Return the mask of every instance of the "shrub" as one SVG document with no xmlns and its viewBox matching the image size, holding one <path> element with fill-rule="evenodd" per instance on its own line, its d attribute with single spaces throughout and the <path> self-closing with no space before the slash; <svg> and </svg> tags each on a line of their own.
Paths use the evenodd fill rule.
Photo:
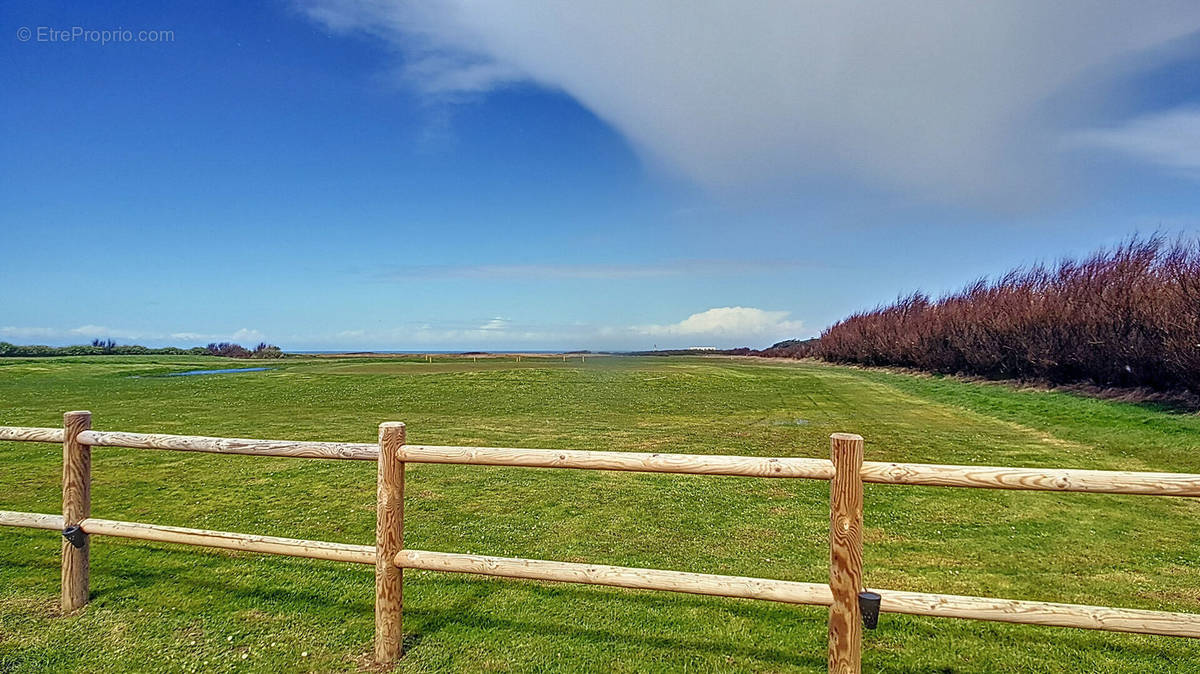
<svg viewBox="0 0 1200 674">
<path fill-rule="evenodd" d="M 749 355 L 766 357 L 787 358 L 803 358 L 811 356 L 818 340 L 814 339 L 800 340 L 792 339 L 779 342 L 763 350 L 751 351 Z"/>
<path fill-rule="evenodd" d="M 262 343 L 252 352 L 239 345 L 230 343 L 210 344 L 206 347 L 195 347 L 187 349 L 175 347 L 153 348 L 137 345 L 119 345 L 111 339 L 104 340 L 96 339 L 89 345 L 78 345 L 59 347 L 40 345 L 16 345 L 6 342 L 0 342 L 0 357 L 35 357 L 58 356 L 115 355 L 166 355 L 221 356 L 239 358 L 281 358 L 285 355 L 279 347 Z"/>
<path fill-rule="evenodd" d="M 1104 386 L 1144 386 L 1161 390 L 1200 390 L 1200 239 L 1169 242 L 1159 235 L 1148 238 L 1135 237 L 1112 249 L 1103 249 L 1082 260 L 1065 259 L 1053 267 L 1038 265 L 1015 270 L 993 281 L 979 280 L 936 301 L 919 292 L 900 297 L 895 303 L 853 315 L 826 329 L 813 349 L 814 355 L 829 361 L 878 365 L 896 365 L 938 372 L 978 375 L 993 378 L 1043 379 L 1055 383 L 1088 382 Z"/>
<path fill-rule="evenodd" d="M 270 358 L 279 358 L 283 357 L 283 353 L 280 348 L 274 345 L 269 345 L 264 342 L 260 342 L 251 353 L 250 357 L 259 359 Z"/>
</svg>

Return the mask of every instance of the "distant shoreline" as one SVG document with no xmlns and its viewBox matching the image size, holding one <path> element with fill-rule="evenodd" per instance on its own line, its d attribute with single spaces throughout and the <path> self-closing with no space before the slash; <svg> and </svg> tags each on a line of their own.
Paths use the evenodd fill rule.
<svg viewBox="0 0 1200 674">
<path fill-rule="evenodd" d="M 306 350 L 284 351 L 289 356 L 345 357 L 402 356 L 424 355 L 449 356 L 501 357 L 508 356 L 568 356 L 577 355 L 600 356 L 704 356 L 709 355 L 732 356 L 755 355 L 750 348 L 738 349 L 675 349 L 622 351 L 562 350 L 474 350 L 470 351 L 454 350 Z"/>
<path fill-rule="evenodd" d="M 411 355 L 434 354 L 448 355 L 471 354 L 497 354 L 520 353 L 543 354 L 579 353 L 583 351 L 545 350 L 492 350 L 488 351 L 478 350 L 395 350 L 391 349 L 369 350 L 359 350 L 342 349 L 340 350 L 287 350 L 288 354 L 307 355 L 363 354 L 392 355 Z"/>
</svg>

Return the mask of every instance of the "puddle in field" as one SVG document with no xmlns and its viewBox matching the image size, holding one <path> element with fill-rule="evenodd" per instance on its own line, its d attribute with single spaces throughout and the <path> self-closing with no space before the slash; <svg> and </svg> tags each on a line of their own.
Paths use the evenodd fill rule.
<svg viewBox="0 0 1200 674">
<path fill-rule="evenodd" d="M 273 369 L 268 367 L 252 367 L 248 368 L 215 369 L 205 370 L 198 370 L 170 373 L 164 376 L 187 376 L 206 375 L 251 372 L 265 371 Z"/>
</svg>

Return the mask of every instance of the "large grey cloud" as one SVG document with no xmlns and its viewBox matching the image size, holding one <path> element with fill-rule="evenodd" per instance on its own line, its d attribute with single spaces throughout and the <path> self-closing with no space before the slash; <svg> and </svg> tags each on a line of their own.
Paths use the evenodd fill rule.
<svg viewBox="0 0 1200 674">
<path fill-rule="evenodd" d="M 618 129 L 648 161 L 717 190 L 739 190 L 751 185 L 791 186 L 835 178 L 920 199 L 975 204 L 1030 199 L 1063 176 L 1055 170 L 1064 111 L 1080 107 L 1113 76 L 1155 62 L 1148 54 L 1200 28 L 1200 3 L 1195 0 L 1127 1 L 1071 0 L 977 0 L 970 2 L 829 1 L 757 2 L 536 1 L 403 3 L 374 0 L 309 0 L 302 6 L 309 15 L 335 30 L 368 32 L 385 40 L 401 52 L 404 78 L 429 94 L 454 97 L 524 80 L 562 91 Z"/>
<path fill-rule="evenodd" d="M 1122 154 L 1194 180 L 1200 178 L 1200 108 L 1178 108 L 1144 115 L 1125 122 L 1119 126 L 1082 131 L 1069 137 L 1068 141 L 1078 146 L 1103 149 Z"/>
</svg>

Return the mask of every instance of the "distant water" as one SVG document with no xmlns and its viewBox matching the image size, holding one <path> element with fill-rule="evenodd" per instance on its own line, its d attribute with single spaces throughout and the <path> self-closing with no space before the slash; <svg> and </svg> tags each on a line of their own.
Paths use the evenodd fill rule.
<svg viewBox="0 0 1200 674">
<path fill-rule="evenodd" d="M 248 368 L 214 369 L 202 370 L 198 370 L 170 373 L 165 376 L 182 376 L 205 375 L 249 372 L 266 371 L 272 369 L 268 367 L 252 367 Z"/>
<path fill-rule="evenodd" d="M 560 350 L 541 350 L 521 349 L 499 350 L 475 350 L 471 351 L 457 350 L 374 350 L 352 349 L 340 349 L 336 350 L 306 350 L 288 351 L 287 353 L 303 355 L 350 354 L 391 355 L 418 355 L 431 354 L 454 355 L 467 353 L 486 354 L 510 354 L 514 353 L 529 354 L 559 354 L 570 351 Z"/>
</svg>

